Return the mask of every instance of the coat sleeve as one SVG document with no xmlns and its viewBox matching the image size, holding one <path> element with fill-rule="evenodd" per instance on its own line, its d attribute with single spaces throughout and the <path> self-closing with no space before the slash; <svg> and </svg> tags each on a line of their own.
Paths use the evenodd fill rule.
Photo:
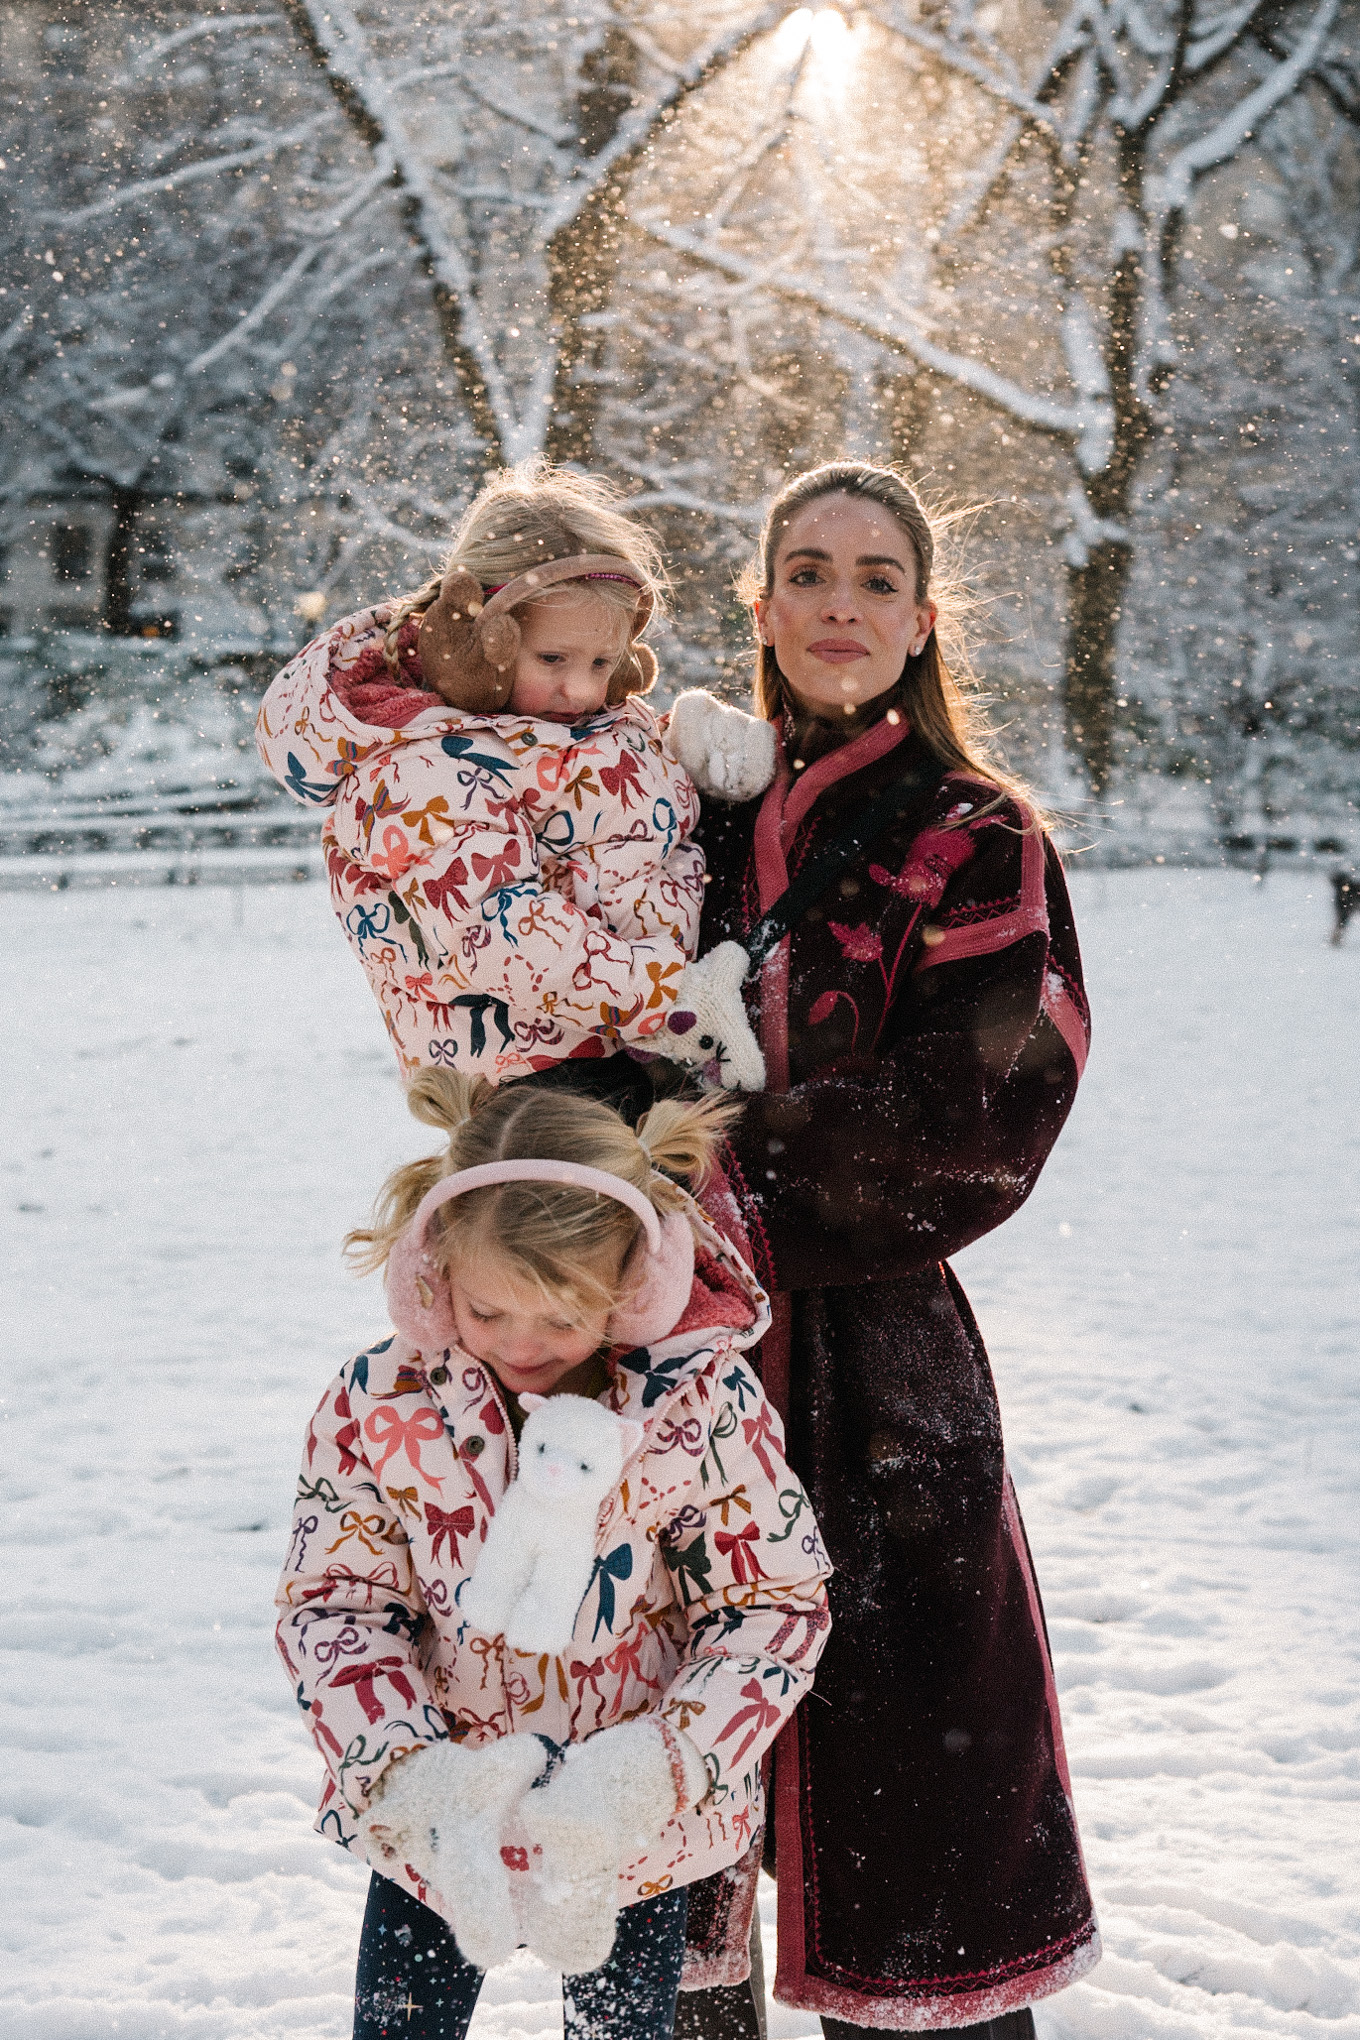
<svg viewBox="0 0 1360 2040">
<path fill-rule="evenodd" d="M 389 913 L 401 924 L 390 930 L 415 949 L 418 965 L 433 975 L 428 997 L 448 1002 L 462 996 L 500 1001 L 517 1014 L 566 1019 L 574 1028 L 642 1042 L 662 1026 L 686 959 L 681 942 L 661 924 L 636 942 L 611 932 L 600 915 L 583 909 L 543 880 L 536 835 L 514 796 L 512 767 L 471 738 L 420 739 L 388 754 L 379 780 L 359 775 L 337 802 L 333 830 L 339 851 L 378 888 L 387 910 L 356 918 L 357 940 L 389 940 Z M 449 744 L 459 744 L 459 805 L 431 789 L 450 782 Z"/>
<path fill-rule="evenodd" d="M 377 1778 L 396 1757 L 419 1745 L 446 1739 L 448 1732 L 419 1664 L 419 1643 L 430 1621 L 414 1569 L 408 1541 L 368 1463 L 349 1401 L 348 1369 L 328 1389 L 308 1428 L 290 1546 L 277 1594 L 277 1643 L 301 1709 L 337 1793 L 354 1814 L 364 1811 Z"/>
<path fill-rule="evenodd" d="M 678 943 L 688 958 L 696 949 L 704 892 L 704 855 L 693 841 L 680 841 L 659 861 L 655 842 L 613 841 L 592 855 L 594 884 L 601 912 L 610 929 L 633 940 L 648 939 L 662 933 Z"/>
<path fill-rule="evenodd" d="M 1077 948 L 1061 868 L 1051 847 L 1031 839 L 1030 857 L 1042 857 L 1040 904 L 1029 919 L 1016 915 L 1009 933 L 999 920 L 993 947 L 963 900 L 1004 901 L 1022 896 L 1023 834 L 999 825 L 985 830 L 975 859 L 953 878 L 929 916 L 921 959 L 891 1009 L 888 1052 L 834 1065 L 783 1093 L 753 1097 L 730 1142 L 767 1279 L 781 1291 L 904 1278 L 955 1253 L 1009 1217 L 1028 1196 L 1071 1107 L 1085 1052 L 1086 1013 Z"/>
<path fill-rule="evenodd" d="M 685 1506 L 669 1525 L 659 1545 L 684 1609 L 686 1632 L 681 1664 L 659 1707 L 663 1716 L 686 1733 L 707 1761 L 711 1793 L 720 1800 L 755 1768 L 809 1688 L 830 1624 L 825 1583 L 831 1572 L 807 1495 L 785 1461 L 782 1424 L 746 1364 L 734 1355 L 723 1368 L 707 1452 Z"/>
</svg>

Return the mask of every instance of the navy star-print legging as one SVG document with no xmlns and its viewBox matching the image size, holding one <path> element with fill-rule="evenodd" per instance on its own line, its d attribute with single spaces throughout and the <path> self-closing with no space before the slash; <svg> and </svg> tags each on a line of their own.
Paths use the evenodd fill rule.
<svg viewBox="0 0 1360 2040">
<path fill-rule="evenodd" d="M 362 1932 L 356 1980 L 354 2040 L 464 2040 L 485 1974 L 464 1960 L 445 1921 L 394 1881 L 373 1875 Z M 688 1894 L 684 1888 L 626 1907 L 619 1915 L 616 1943 L 608 1961 L 596 1971 L 563 1978 L 565 2040 L 671 2040 L 685 1946 Z"/>
</svg>

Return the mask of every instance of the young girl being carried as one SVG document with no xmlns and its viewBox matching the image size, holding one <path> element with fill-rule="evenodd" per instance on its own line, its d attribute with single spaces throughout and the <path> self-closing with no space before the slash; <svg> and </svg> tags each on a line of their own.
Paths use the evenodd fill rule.
<svg viewBox="0 0 1360 2040">
<path fill-rule="evenodd" d="M 375 1866 L 359 1959 L 355 2036 L 370 2040 L 398 2016 L 409 2040 L 456 2040 L 466 2032 L 484 1971 L 523 1943 L 565 1973 L 568 2040 L 607 2030 L 643 2040 L 670 2036 L 684 1946 L 688 1885 L 746 1859 L 762 1819 L 761 1759 L 807 1689 L 826 1634 L 826 1563 L 806 1498 L 785 1464 L 780 1425 L 741 1354 L 768 1329 L 767 1296 L 679 1182 L 702 1176 L 729 1105 L 662 1100 L 632 1130 L 614 1110 L 565 1089 L 424 1072 L 409 1087 L 412 1111 L 449 1134 L 445 1152 L 398 1170 L 384 1189 L 372 1227 L 350 1236 L 364 1265 L 385 1265 L 395 1333 L 347 1364 L 324 1395 L 308 1432 L 290 1553 L 279 1589 L 281 1655 L 328 1772 L 317 1826 Z M 480 1614 L 500 1590 L 524 1587 L 511 1546 L 527 1540 L 541 1563 L 513 1621 L 520 1647 Z M 579 1572 L 567 1561 L 585 1525 Z"/>
<path fill-rule="evenodd" d="M 608 484 L 538 464 L 503 473 L 484 488 L 459 524 L 445 570 L 416 593 L 346 618 L 303 650 L 272 683 L 260 710 L 256 738 L 267 766 L 296 799 L 329 809 L 322 835 L 334 908 L 377 996 L 406 1081 L 431 1066 L 481 1073 L 494 1082 L 636 1048 L 686 1064 L 718 1064 L 724 1084 L 759 1087 L 764 1063 L 746 1021 L 740 991 L 747 960 L 734 943 L 692 964 L 703 894 L 703 855 L 690 838 L 699 807 L 688 773 L 663 751 L 659 718 L 642 699 L 656 677 L 656 659 L 640 636 L 662 605 L 663 573 L 654 540 L 623 511 Z"/>
</svg>

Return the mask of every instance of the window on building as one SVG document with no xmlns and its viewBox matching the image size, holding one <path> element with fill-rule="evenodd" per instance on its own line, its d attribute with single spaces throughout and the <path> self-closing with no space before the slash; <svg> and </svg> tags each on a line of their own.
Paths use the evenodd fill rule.
<svg viewBox="0 0 1360 2040">
<path fill-rule="evenodd" d="M 143 581 L 157 583 L 167 582 L 175 578 L 175 567 L 164 532 L 153 531 L 146 534 L 141 549 L 141 571 Z"/>
<path fill-rule="evenodd" d="M 58 580 L 69 583 L 83 582 L 90 577 L 93 563 L 93 543 L 90 531 L 84 526 L 60 525 L 54 527 L 51 535 L 50 548 L 54 575 Z"/>
</svg>

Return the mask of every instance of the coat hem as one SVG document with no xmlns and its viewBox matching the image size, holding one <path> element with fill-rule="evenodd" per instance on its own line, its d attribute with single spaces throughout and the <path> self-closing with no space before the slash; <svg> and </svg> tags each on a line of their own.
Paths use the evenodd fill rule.
<svg viewBox="0 0 1360 2040">
<path fill-rule="evenodd" d="M 872 1980 L 865 1979 L 868 1989 L 853 1989 L 821 1977 L 780 1975 L 772 1992 L 776 2003 L 881 2031 L 937 2031 L 983 2023 L 1033 2004 L 1064 1989 L 1090 1971 L 1101 1960 L 1102 1948 L 1094 1919 L 1070 1940 L 1065 1952 L 1055 1960 L 1048 1949 L 1031 1958 L 1035 1967 L 1021 1969 L 1019 1964 L 1006 1965 L 1013 1972 L 980 1985 L 973 1978 L 967 1991 L 943 1991 L 927 1983 L 902 1985 L 893 1995 L 872 1995 Z"/>
<path fill-rule="evenodd" d="M 722 1874 L 726 1889 L 723 1896 L 722 1913 L 708 1939 L 718 1946 L 687 1946 L 680 1982 L 682 1992 L 735 1986 L 747 1981 L 751 1973 L 750 1935 L 757 1904 L 764 1836 L 763 1826 L 743 1856 Z"/>
</svg>

